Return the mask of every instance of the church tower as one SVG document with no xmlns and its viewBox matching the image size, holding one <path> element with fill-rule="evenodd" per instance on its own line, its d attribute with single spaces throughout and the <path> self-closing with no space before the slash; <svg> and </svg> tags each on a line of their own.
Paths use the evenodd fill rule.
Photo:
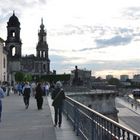
<svg viewBox="0 0 140 140">
<path fill-rule="evenodd" d="M 22 45 L 20 37 L 20 23 L 17 17 L 16 17 L 14 12 L 13 11 L 13 15 L 10 17 L 8 22 L 7 23 L 7 36 L 6 45 L 6 49 L 8 52 L 8 57 L 13 58 L 20 58 L 21 56 L 21 45 Z"/>
<path fill-rule="evenodd" d="M 48 46 L 46 38 L 47 34 L 44 28 L 43 19 L 41 19 L 41 23 L 39 32 L 38 33 L 38 43 L 36 49 L 37 57 L 40 61 L 41 63 L 41 69 L 42 73 L 44 73 L 49 74 L 50 72 L 50 61 L 48 55 Z"/>
<path fill-rule="evenodd" d="M 21 71 L 21 45 L 22 45 L 20 37 L 20 23 L 17 17 L 16 17 L 14 12 L 13 11 L 13 15 L 10 17 L 8 22 L 7 23 L 7 40 L 5 42 L 5 48 L 8 54 L 7 57 L 8 62 L 7 65 L 8 81 L 12 81 L 11 82 L 15 80 L 15 73 L 19 71 Z"/>
</svg>

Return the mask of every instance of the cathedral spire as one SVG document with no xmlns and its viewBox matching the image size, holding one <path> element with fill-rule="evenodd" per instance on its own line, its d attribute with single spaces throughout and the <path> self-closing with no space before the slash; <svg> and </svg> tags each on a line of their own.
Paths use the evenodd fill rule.
<svg viewBox="0 0 140 140">
<path fill-rule="evenodd" d="M 13 16 L 15 16 L 15 10 L 13 10 Z"/>
<path fill-rule="evenodd" d="M 41 25 L 40 26 L 41 30 L 44 30 L 43 18 L 41 18 Z"/>
<path fill-rule="evenodd" d="M 41 18 L 41 24 L 43 24 L 43 18 Z"/>
<path fill-rule="evenodd" d="M 38 35 L 38 43 L 36 48 L 37 52 L 37 57 L 39 58 L 43 58 L 48 60 L 49 59 L 48 56 L 48 46 L 46 38 L 47 34 L 44 28 L 45 28 L 45 27 L 43 23 L 43 18 L 41 18 L 40 32 L 39 30 Z"/>
</svg>

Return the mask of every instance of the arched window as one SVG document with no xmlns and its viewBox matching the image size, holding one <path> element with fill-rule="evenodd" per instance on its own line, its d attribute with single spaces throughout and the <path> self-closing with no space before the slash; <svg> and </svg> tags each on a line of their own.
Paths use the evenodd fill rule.
<svg viewBox="0 0 140 140">
<path fill-rule="evenodd" d="M 43 70 L 46 71 L 46 66 L 47 65 L 43 64 Z"/>
<path fill-rule="evenodd" d="M 40 50 L 39 57 L 42 57 L 42 52 Z"/>
<path fill-rule="evenodd" d="M 5 74 L 4 76 L 4 81 L 6 81 Z"/>
<path fill-rule="evenodd" d="M 45 51 L 43 51 L 43 58 L 45 58 Z"/>
<path fill-rule="evenodd" d="M 43 36 L 43 41 L 46 42 L 46 36 Z"/>
<path fill-rule="evenodd" d="M 15 37 L 15 31 L 13 29 L 11 32 L 11 36 L 14 37 Z"/>
<path fill-rule="evenodd" d="M 5 56 L 3 59 L 3 68 L 7 67 L 6 66 Z"/>
<path fill-rule="evenodd" d="M 13 47 L 12 50 L 12 56 L 15 56 L 16 52 L 15 47 Z"/>
</svg>

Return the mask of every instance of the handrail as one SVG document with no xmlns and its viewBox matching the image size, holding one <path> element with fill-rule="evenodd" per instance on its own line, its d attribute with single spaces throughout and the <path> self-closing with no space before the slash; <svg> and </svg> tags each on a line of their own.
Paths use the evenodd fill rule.
<svg viewBox="0 0 140 140">
<path fill-rule="evenodd" d="M 84 139 L 95 140 L 104 140 L 104 138 L 106 138 L 105 140 L 126 140 L 140 140 L 140 134 L 131 130 L 107 117 L 96 111 L 90 108 L 67 96 L 66 97 L 64 108 L 64 111 L 67 116 L 68 119 L 70 119 L 72 123 L 77 134 L 78 135 L 80 134 Z M 87 128 L 86 129 L 87 122 L 88 124 Z M 90 129 L 88 128 L 89 126 L 90 128 Z"/>
</svg>

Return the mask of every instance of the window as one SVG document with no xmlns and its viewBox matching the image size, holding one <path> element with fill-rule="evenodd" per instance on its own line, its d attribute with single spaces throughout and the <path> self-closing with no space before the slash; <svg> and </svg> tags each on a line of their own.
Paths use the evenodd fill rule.
<svg viewBox="0 0 140 140">
<path fill-rule="evenodd" d="M 47 65 L 43 64 L 43 70 L 46 71 L 46 66 Z"/>
<path fill-rule="evenodd" d="M 12 36 L 15 37 L 15 32 L 14 33 L 13 31 Z"/>
<path fill-rule="evenodd" d="M 40 50 L 39 55 L 39 57 L 42 57 L 42 52 Z"/>
<path fill-rule="evenodd" d="M 4 76 L 4 81 L 6 81 L 5 74 Z"/>
<path fill-rule="evenodd" d="M 7 67 L 6 66 L 5 56 L 3 59 L 3 68 Z"/>
<path fill-rule="evenodd" d="M 15 47 L 13 47 L 12 50 L 12 56 L 15 56 L 16 50 L 15 52 Z"/>
<path fill-rule="evenodd" d="M 45 58 L 45 54 L 46 54 L 44 50 L 43 52 L 43 58 Z"/>
<path fill-rule="evenodd" d="M 46 36 L 43 36 L 43 42 L 46 42 Z"/>
<path fill-rule="evenodd" d="M 11 36 L 14 37 L 15 37 L 15 31 L 13 29 L 11 32 Z"/>
</svg>

